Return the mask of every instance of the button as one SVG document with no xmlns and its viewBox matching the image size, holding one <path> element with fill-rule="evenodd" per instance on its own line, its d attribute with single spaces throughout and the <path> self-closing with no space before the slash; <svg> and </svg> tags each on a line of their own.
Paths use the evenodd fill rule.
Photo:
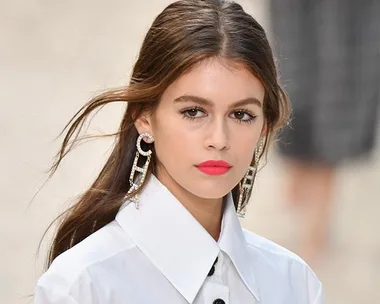
<svg viewBox="0 0 380 304">
<path fill-rule="evenodd" d="M 209 272 L 208 275 L 208 276 L 212 276 L 214 274 L 215 270 L 215 266 L 212 266 L 212 267 Z"/>
<path fill-rule="evenodd" d="M 215 270 L 215 264 L 216 264 L 218 260 L 218 256 L 215 261 L 208 274 L 208 276 L 212 276 L 214 274 Z"/>
<path fill-rule="evenodd" d="M 217 299 L 213 301 L 213 304 L 225 304 L 225 301 L 222 299 Z"/>
</svg>

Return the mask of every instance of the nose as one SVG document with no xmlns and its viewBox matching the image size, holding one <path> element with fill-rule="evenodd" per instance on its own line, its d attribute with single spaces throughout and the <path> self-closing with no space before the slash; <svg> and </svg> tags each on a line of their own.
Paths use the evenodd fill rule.
<svg viewBox="0 0 380 304">
<path fill-rule="evenodd" d="M 226 122 L 222 119 L 216 120 L 216 119 L 212 122 L 210 122 L 209 129 L 207 133 L 206 139 L 205 144 L 206 142 L 206 148 L 211 149 L 221 150 L 225 150 L 229 149 L 229 132 L 228 127 Z"/>
</svg>

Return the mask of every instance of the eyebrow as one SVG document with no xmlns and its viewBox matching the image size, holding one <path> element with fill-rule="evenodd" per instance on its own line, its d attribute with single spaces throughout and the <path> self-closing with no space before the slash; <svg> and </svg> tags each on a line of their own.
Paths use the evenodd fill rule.
<svg viewBox="0 0 380 304">
<path fill-rule="evenodd" d="M 203 106 L 207 106 L 212 108 L 215 104 L 210 100 L 202 97 L 190 95 L 184 95 L 174 99 L 175 104 L 176 103 L 185 102 L 193 102 Z M 253 97 L 249 97 L 238 101 L 231 105 L 230 104 L 230 108 L 233 108 L 246 105 L 253 104 L 262 107 L 261 103 L 257 98 Z"/>
</svg>

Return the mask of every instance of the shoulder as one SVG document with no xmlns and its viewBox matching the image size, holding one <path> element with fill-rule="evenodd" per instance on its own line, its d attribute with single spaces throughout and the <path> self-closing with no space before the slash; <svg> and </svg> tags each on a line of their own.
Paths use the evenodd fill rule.
<svg viewBox="0 0 380 304">
<path fill-rule="evenodd" d="M 247 230 L 243 229 L 244 234 L 247 244 L 251 251 L 261 252 L 264 255 L 272 257 L 275 259 L 292 261 L 306 265 L 302 258 L 297 255 L 289 250 L 274 242 L 268 239 Z"/>
<path fill-rule="evenodd" d="M 279 293 L 282 289 L 283 292 L 290 293 L 300 299 L 304 303 L 313 303 L 315 299 L 322 297 L 322 287 L 321 283 L 314 272 L 304 260 L 296 254 L 274 242 L 263 237 L 243 229 L 251 259 L 255 265 L 255 270 L 258 274 L 259 283 L 264 291 L 269 286 L 276 286 Z M 271 288 L 267 291 L 270 292 Z"/>
<path fill-rule="evenodd" d="M 108 263 L 115 264 L 120 259 L 120 255 L 127 255 L 135 246 L 115 220 L 97 231 L 84 240 L 60 255 L 55 259 L 49 268 L 41 277 L 37 283 L 35 297 L 46 297 L 46 293 L 51 291 L 54 286 L 54 296 L 58 297 L 61 295 L 65 297 L 64 303 L 77 303 L 72 300 L 78 298 L 78 293 L 89 294 L 89 290 L 84 289 L 93 289 L 95 280 L 102 276 L 103 265 Z M 46 303 L 40 301 L 35 303 Z"/>
</svg>

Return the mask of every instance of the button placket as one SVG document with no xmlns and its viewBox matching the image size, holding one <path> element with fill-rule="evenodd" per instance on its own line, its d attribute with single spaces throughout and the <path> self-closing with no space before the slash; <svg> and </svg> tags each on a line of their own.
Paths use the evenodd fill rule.
<svg viewBox="0 0 380 304">
<path fill-rule="evenodd" d="M 214 279 L 211 279 L 206 283 L 202 292 L 204 301 L 204 303 L 214 304 L 213 303 L 225 304 L 229 304 L 229 287 L 223 284 L 211 281 Z"/>
</svg>

